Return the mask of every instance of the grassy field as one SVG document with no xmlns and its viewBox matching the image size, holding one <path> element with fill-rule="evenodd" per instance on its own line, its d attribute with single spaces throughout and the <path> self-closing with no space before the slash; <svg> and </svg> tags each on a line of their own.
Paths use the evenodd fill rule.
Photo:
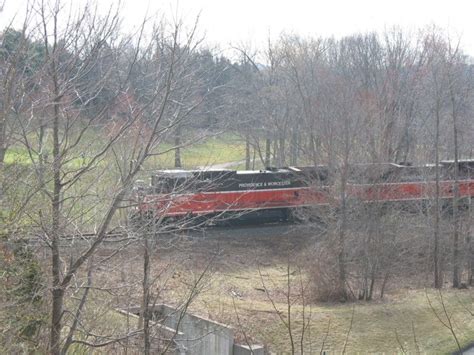
<svg viewBox="0 0 474 355">
<path fill-rule="evenodd" d="M 236 162 L 245 159 L 245 145 L 235 137 L 230 134 L 224 134 L 216 136 L 211 136 L 206 139 L 188 147 L 182 148 L 181 158 L 183 167 L 189 169 L 199 167 L 203 167 L 230 162 Z M 154 160 L 148 161 L 147 166 L 152 164 L 161 166 L 167 168 L 174 166 L 174 151 L 170 151 Z M 171 145 L 163 144 L 160 150 L 165 150 L 171 148 Z"/>
<path fill-rule="evenodd" d="M 385 301 L 357 302 L 353 304 L 312 304 L 305 307 L 306 317 L 302 317 L 303 307 L 300 303 L 294 303 L 291 311 L 292 323 L 292 333 L 296 347 L 300 347 L 304 320 L 309 323 L 302 343 L 306 353 L 318 352 L 322 349 L 331 352 L 342 353 L 345 346 L 348 353 L 389 353 L 408 352 L 449 353 L 457 349 L 457 345 L 449 329 L 443 326 L 430 307 L 427 299 L 428 295 L 441 319 L 447 322 L 438 294 L 432 291 L 416 290 L 402 290 L 388 296 Z M 225 278 L 217 278 L 212 288 L 199 299 L 195 307 L 198 312 L 204 311 L 218 314 L 217 319 L 222 322 L 232 324 L 238 329 L 240 328 L 257 341 L 267 344 L 270 349 L 279 353 L 287 353 L 291 350 L 289 333 L 287 327 L 279 318 L 275 309 L 269 300 L 255 295 L 252 289 L 262 288 L 261 282 L 257 270 L 248 270 L 244 273 L 227 274 Z M 474 318 L 464 306 L 472 307 L 473 291 L 458 291 L 444 290 L 442 295 L 457 336 L 462 344 L 467 345 L 472 339 L 474 332 Z M 283 299 L 286 292 L 286 277 L 281 277 L 287 265 L 276 265 L 263 271 L 273 281 L 267 280 L 272 286 L 269 290 L 275 300 L 276 307 L 287 323 L 287 301 Z M 235 300 L 235 309 L 229 289 L 244 295 Z M 236 311 L 239 315 L 241 325 L 237 324 L 235 315 Z M 214 298 L 219 293 L 218 302 Z"/>
<path fill-rule="evenodd" d="M 237 162 L 245 159 L 245 144 L 230 134 L 223 134 L 206 137 L 208 138 L 199 141 L 195 144 L 189 145 L 182 148 L 181 158 L 183 167 L 188 169 L 230 162 Z M 170 144 L 164 143 L 159 145 L 157 151 L 166 153 L 153 157 L 150 157 L 146 163 L 146 168 L 172 168 L 174 165 L 174 151 L 169 151 L 172 147 Z M 31 164 L 31 159 L 26 149 L 19 146 L 15 146 L 8 149 L 5 159 L 5 164 Z M 80 166 L 87 159 L 87 155 L 83 158 L 79 157 L 71 160 L 68 164 L 72 167 Z M 93 142 L 100 137 L 90 136 L 86 142 Z M 33 159 L 38 158 L 33 155 Z"/>
<path fill-rule="evenodd" d="M 185 298 L 194 282 L 212 259 L 211 271 L 204 279 L 201 292 L 192 304 L 191 310 L 197 314 L 232 326 L 237 337 L 242 341 L 246 337 L 256 343 L 265 344 L 271 351 L 282 354 L 291 352 L 291 344 L 288 330 L 287 273 L 288 250 L 296 250 L 292 260 L 299 262 L 308 258 L 306 251 L 309 241 L 295 234 L 293 238 L 273 239 L 269 236 L 245 235 L 237 238 L 224 236 L 214 239 L 208 239 L 173 241 L 172 247 L 167 246 L 156 252 L 153 258 L 153 275 L 159 275 L 155 291 L 161 303 L 178 304 Z M 398 288 L 392 284 L 383 300 L 377 299 L 371 302 L 357 301 L 353 303 L 311 303 L 309 290 L 304 291 L 307 306 L 303 306 L 300 289 L 300 279 L 305 285 L 309 275 L 305 269 L 299 274 L 292 261 L 291 266 L 291 326 L 296 352 L 300 353 L 303 320 L 308 323 L 302 343 L 305 353 L 319 353 L 322 349 L 331 353 L 358 353 L 427 353 L 446 354 L 457 350 L 456 342 L 449 329 L 442 324 L 447 322 L 441 298 L 460 344 L 464 346 L 473 340 L 474 328 L 474 291 L 445 289 L 438 293 L 432 289 L 414 288 Z M 139 304 L 140 254 L 130 250 L 113 269 L 125 285 L 134 281 L 138 284 L 131 297 Z M 108 274 L 99 275 L 100 282 L 119 282 Z"/>
</svg>

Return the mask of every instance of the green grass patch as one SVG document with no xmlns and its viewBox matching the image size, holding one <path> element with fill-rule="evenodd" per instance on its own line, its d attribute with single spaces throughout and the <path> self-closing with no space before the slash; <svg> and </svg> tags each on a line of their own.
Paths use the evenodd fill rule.
<svg viewBox="0 0 474 355">
<path fill-rule="evenodd" d="M 23 148 L 17 147 L 10 147 L 7 151 L 5 157 L 5 163 L 8 164 L 21 164 L 26 165 L 31 164 L 31 158 L 27 150 Z M 37 159 L 37 155 L 35 153 L 32 157 L 36 160 Z"/>
<path fill-rule="evenodd" d="M 203 167 L 230 162 L 235 162 L 245 160 L 245 144 L 229 134 L 221 134 L 223 135 L 209 137 L 192 145 L 191 144 L 181 148 L 181 157 L 183 168 L 192 168 Z M 158 151 L 166 153 L 149 158 L 145 164 L 147 168 L 170 168 L 174 167 L 175 152 L 172 145 L 164 143 L 158 147 Z M 32 157 L 35 162 L 39 157 L 34 152 L 31 158 L 27 150 L 21 147 L 10 147 L 7 151 L 5 158 L 5 164 L 23 164 L 30 165 Z M 79 168 L 88 162 L 88 158 L 87 154 L 76 153 L 77 157 L 68 160 L 67 165 L 68 168 Z M 99 139 L 99 137 L 92 138 L 88 137 L 86 144 L 90 139 L 91 144 Z"/>
<path fill-rule="evenodd" d="M 245 159 L 245 144 L 237 140 L 231 135 L 224 134 L 217 136 L 212 136 L 205 139 L 194 144 L 181 148 L 181 160 L 183 168 L 191 169 L 201 167 L 206 167 L 218 164 L 241 161 Z M 148 168 L 152 165 L 162 168 L 173 168 L 175 159 L 175 151 L 171 150 L 153 159 L 148 160 L 146 164 Z M 167 151 L 173 147 L 169 144 L 161 144 L 157 151 Z"/>
</svg>

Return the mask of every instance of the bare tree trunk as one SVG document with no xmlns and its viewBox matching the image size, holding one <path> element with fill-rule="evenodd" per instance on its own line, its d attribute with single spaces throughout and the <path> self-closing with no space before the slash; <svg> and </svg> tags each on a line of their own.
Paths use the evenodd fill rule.
<svg viewBox="0 0 474 355">
<path fill-rule="evenodd" d="M 271 140 L 270 138 L 266 138 L 265 156 L 265 162 L 264 160 L 265 167 L 269 167 L 271 162 Z"/>
<path fill-rule="evenodd" d="M 439 162 L 439 150 L 440 108 L 439 99 L 437 99 L 436 115 L 435 140 L 435 201 L 434 224 L 434 249 L 433 253 L 434 273 L 434 287 L 438 289 L 442 287 L 440 264 L 439 255 L 439 237 L 440 232 L 439 228 L 440 220 L 440 185 Z"/>
<path fill-rule="evenodd" d="M 252 166 L 252 170 L 255 170 L 256 155 L 257 153 L 255 146 L 254 145 L 253 150 Z"/>
<path fill-rule="evenodd" d="M 469 197 L 469 217 L 470 225 L 468 231 L 468 235 L 467 242 L 469 246 L 469 275 L 468 280 L 470 286 L 474 285 L 474 244 L 473 231 L 474 229 L 473 224 L 472 199 L 473 198 Z"/>
<path fill-rule="evenodd" d="M 52 66 L 53 73 L 54 99 L 53 138 L 53 178 L 52 213 L 51 245 L 52 251 L 52 274 L 53 278 L 52 291 L 52 308 L 51 323 L 50 346 L 50 350 L 52 354 L 60 354 L 60 344 L 62 325 L 61 321 L 63 309 L 64 290 L 61 285 L 61 265 L 59 245 L 60 231 L 60 210 L 61 178 L 60 174 L 61 168 L 60 143 L 59 138 L 59 103 L 58 98 L 59 90 L 55 65 L 54 59 Z"/>
<path fill-rule="evenodd" d="M 143 290 L 142 311 L 143 323 L 144 345 L 144 354 L 149 355 L 151 346 L 150 345 L 150 329 L 149 325 L 150 321 L 150 311 L 149 307 L 150 301 L 150 285 L 149 283 L 150 267 L 149 242 L 148 235 L 145 235 L 144 242 L 144 249 L 143 280 Z"/>
<path fill-rule="evenodd" d="M 286 165 L 285 148 L 285 137 L 282 131 L 279 132 L 278 155 L 278 167 L 281 167 Z"/>
<path fill-rule="evenodd" d="M 4 160 L 7 148 L 6 147 L 6 125 L 3 118 L 0 118 L 0 169 L 4 161 Z"/>
<path fill-rule="evenodd" d="M 272 166 L 275 167 L 279 167 L 278 155 L 278 139 L 276 135 L 275 136 L 273 140 L 273 152 L 271 162 L 272 160 Z"/>
<path fill-rule="evenodd" d="M 370 300 L 372 300 L 373 296 L 373 293 L 375 285 L 377 268 L 375 265 L 372 268 L 371 277 L 368 295 L 367 299 Z"/>
<path fill-rule="evenodd" d="M 364 272 L 363 283 L 361 291 L 360 289 L 359 292 L 359 300 L 367 300 L 368 288 L 368 274 L 367 265 L 365 265 Z"/>
<path fill-rule="evenodd" d="M 246 134 L 245 141 L 246 139 L 246 143 L 245 160 L 245 169 L 248 170 L 250 169 L 251 158 L 250 155 L 250 143 L 249 139 L 250 139 L 248 134 Z"/>
<path fill-rule="evenodd" d="M 404 127 L 403 140 L 403 152 L 401 155 L 400 160 L 405 163 L 408 162 L 408 158 L 412 144 L 411 139 L 411 134 L 410 130 L 412 117 L 412 112 L 414 109 L 414 102 L 411 102 L 410 105 L 409 110 L 409 114 L 407 113 L 405 117 Z"/>
<path fill-rule="evenodd" d="M 460 286 L 459 240 L 460 221 L 459 220 L 459 200 L 460 196 L 459 191 L 459 148 L 458 141 L 457 118 L 456 106 L 454 94 L 451 89 L 452 116 L 453 120 L 454 148 L 454 185 L 453 208 L 453 221 L 454 225 L 453 238 L 453 275 L 452 286 L 456 288 Z"/>
<path fill-rule="evenodd" d="M 342 300 L 347 300 L 348 297 L 346 289 L 347 278 L 346 267 L 346 235 L 348 227 L 348 214 L 347 187 L 349 175 L 349 160 L 351 149 L 351 140 L 350 123 L 347 117 L 344 118 L 343 137 L 343 157 L 340 178 L 341 183 L 340 192 L 340 222 L 338 240 L 338 246 L 339 284 L 339 289 Z"/>
<path fill-rule="evenodd" d="M 346 285 L 345 248 L 345 243 L 347 227 L 347 221 L 348 215 L 346 194 L 348 166 L 347 167 L 348 162 L 346 157 L 341 173 L 340 211 L 340 224 L 338 234 L 338 258 L 339 276 L 338 283 L 340 295 L 343 300 L 347 300 Z"/>
<path fill-rule="evenodd" d="M 339 231 L 338 248 L 338 254 L 339 276 L 339 289 L 341 294 L 341 298 L 344 300 L 348 299 L 345 291 L 346 283 L 345 256 L 345 238 L 347 221 L 346 200 L 344 197 L 341 202 L 341 223 Z"/>
<path fill-rule="evenodd" d="M 474 244 L 473 239 L 471 235 L 468 236 L 467 242 L 469 246 L 469 250 L 468 275 L 468 283 L 470 286 L 474 285 Z"/>
<path fill-rule="evenodd" d="M 174 136 L 175 154 L 175 160 L 174 164 L 175 168 L 180 168 L 182 167 L 181 156 L 181 126 L 179 123 L 176 128 L 175 137 Z"/>
<path fill-rule="evenodd" d="M 313 132 L 311 132 L 309 139 L 310 150 L 311 156 L 313 161 L 312 162 L 315 167 L 317 164 L 317 155 L 316 150 L 317 148 L 315 142 L 315 138 Z M 332 150 L 330 149 L 329 151 L 331 152 Z M 332 160 L 328 160 L 331 162 L 332 162 Z"/>
<path fill-rule="evenodd" d="M 386 285 L 388 281 L 390 275 L 389 271 L 387 271 L 384 276 L 381 287 L 380 294 L 380 298 L 383 299 L 386 287 Z"/>
<path fill-rule="evenodd" d="M 292 166 L 296 166 L 297 165 L 298 155 L 298 131 L 299 127 L 298 126 L 293 130 L 291 138 L 291 159 L 290 163 Z"/>
</svg>

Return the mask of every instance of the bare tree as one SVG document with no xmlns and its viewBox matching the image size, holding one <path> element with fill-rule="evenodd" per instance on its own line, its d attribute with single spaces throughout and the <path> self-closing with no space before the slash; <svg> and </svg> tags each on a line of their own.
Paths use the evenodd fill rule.
<svg viewBox="0 0 474 355">
<path fill-rule="evenodd" d="M 472 89 L 472 75 L 470 70 L 463 64 L 462 55 L 458 42 L 454 47 L 448 40 L 447 82 L 449 99 L 451 111 L 453 139 L 453 149 L 454 163 L 453 172 L 454 184 L 453 188 L 454 192 L 453 201 L 453 253 L 452 257 L 453 269 L 453 276 L 452 283 L 453 287 L 459 287 L 461 283 L 461 271 L 462 259 L 460 249 L 460 226 L 460 200 L 459 181 L 460 135 L 460 116 L 465 115 L 469 104 L 469 99 Z"/>
<path fill-rule="evenodd" d="M 443 69 L 442 64 L 442 53 L 438 52 L 443 49 L 442 45 L 436 37 L 436 33 L 432 33 L 428 41 L 431 50 L 430 57 L 430 72 L 432 80 L 433 98 L 433 112 L 435 119 L 435 137 L 434 141 L 435 173 L 435 188 L 434 222 L 433 229 L 434 235 L 433 258 L 434 284 L 435 288 L 441 288 L 443 283 L 442 270 L 440 266 L 440 215 L 441 211 L 440 198 L 440 126 L 443 113 L 445 98 Z"/>
<path fill-rule="evenodd" d="M 52 354 L 66 353 L 74 339 L 63 342 L 65 302 L 69 288 L 76 275 L 100 247 L 112 226 L 117 212 L 122 206 L 146 160 L 158 153 L 157 146 L 178 121 L 169 113 L 187 97 L 183 90 L 189 82 L 188 58 L 195 48 L 194 26 L 186 37 L 181 34 L 182 22 L 156 27 L 148 42 L 144 21 L 136 37 L 119 36 L 119 10 L 112 10 L 101 18 L 91 4 L 69 14 L 63 3 L 57 2 L 51 6 L 43 2 L 30 3 L 30 10 L 37 14 L 38 23 L 32 36 L 44 53 L 40 70 L 43 89 L 32 105 L 31 115 L 20 120 L 21 130 L 16 135 L 27 152 L 34 178 L 32 182 L 41 192 L 41 197 L 48 201 L 35 215 L 31 214 L 32 219 L 51 251 L 50 271 L 51 279 L 51 318 L 49 348 Z M 106 189 L 108 194 L 101 197 L 101 212 L 93 218 L 93 222 L 79 226 L 78 219 L 86 216 L 90 208 L 77 211 L 79 204 L 97 203 L 88 192 L 100 170 L 118 168 L 119 179 Z M 73 251 L 61 246 L 62 236 L 68 233 L 81 234 L 94 223 L 97 227 L 94 238 L 79 250 Z M 133 87 L 131 78 L 137 79 L 137 66 L 147 60 L 154 50 L 155 55 L 146 79 L 153 84 L 145 95 Z M 121 164 L 123 156 L 115 166 L 107 164 L 126 132 L 137 131 L 129 152 L 127 164 Z M 100 140 L 91 145 L 87 142 L 91 134 L 99 134 Z M 73 335 L 77 322 L 73 322 L 69 332 Z M 157 38 L 161 39 L 159 51 L 155 51 Z M 41 159 L 36 158 L 43 151 L 50 152 Z"/>
</svg>

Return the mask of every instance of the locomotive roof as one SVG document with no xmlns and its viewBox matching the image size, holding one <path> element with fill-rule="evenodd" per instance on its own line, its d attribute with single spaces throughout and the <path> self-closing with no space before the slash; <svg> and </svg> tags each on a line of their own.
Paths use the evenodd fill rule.
<svg viewBox="0 0 474 355">
<path fill-rule="evenodd" d="M 474 159 L 458 159 L 458 162 L 461 163 L 474 163 Z M 453 163 L 456 161 L 452 160 L 441 160 L 440 163 Z"/>
<path fill-rule="evenodd" d="M 235 172 L 234 170 L 224 169 L 194 169 L 190 170 L 180 169 L 166 169 L 164 170 L 159 170 L 155 171 L 156 176 L 157 175 L 161 175 L 180 176 L 188 176 L 196 174 L 204 173 L 208 172 L 212 173 L 213 172 L 225 172 L 230 173 Z"/>
<path fill-rule="evenodd" d="M 271 173 L 284 173 L 298 171 L 302 171 L 296 168 L 269 168 L 271 169 L 266 168 L 268 169 L 256 170 L 240 170 L 235 172 L 238 174 L 252 174 Z"/>
<path fill-rule="evenodd" d="M 210 168 L 202 169 L 193 169 L 189 170 L 183 169 L 171 169 L 157 170 L 154 174 L 161 175 L 166 175 L 180 177 L 184 177 L 202 173 L 211 172 L 220 173 L 218 172 L 227 173 L 235 173 L 240 175 L 249 174 L 275 173 L 301 172 L 305 167 L 300 168 L 294 167 L 285 167 L 283 168 L 268 168 L 260 170 L 241 170 L 219 169 Z"/>
<path fill-rule="evenodd" d="M 209 172 L 213 172 L 217 173 L 222 172 L 241 174 L 275 173 L 295 172 L 300 172 L 309 169 L 327 169 L 327 165 L 317 165 L 319 166 L 287 167 L 276 168 L 270 167 L 259 170 L 236 170 L 216 168 L 190 169 L 171 169 L 157 170 L 155 174 L 174 175 L 183 175 Z M 419 166 L 414 166 L 410 164 L 406 164 L 400 163 L 401 164 L 389 163 L 354 163 L 350 166 L 358 168 L 369 167 L 381 167 L 379 168 L 388 167 L 396 168 L 431 167 L 436 164 L 426 164 Z M 458 162 L 464 165 L 474 165 L 474 159 L 459 159 Z M 453 164 L 455 160 L 441 160 L 440 164 Z"/>
</svg>

